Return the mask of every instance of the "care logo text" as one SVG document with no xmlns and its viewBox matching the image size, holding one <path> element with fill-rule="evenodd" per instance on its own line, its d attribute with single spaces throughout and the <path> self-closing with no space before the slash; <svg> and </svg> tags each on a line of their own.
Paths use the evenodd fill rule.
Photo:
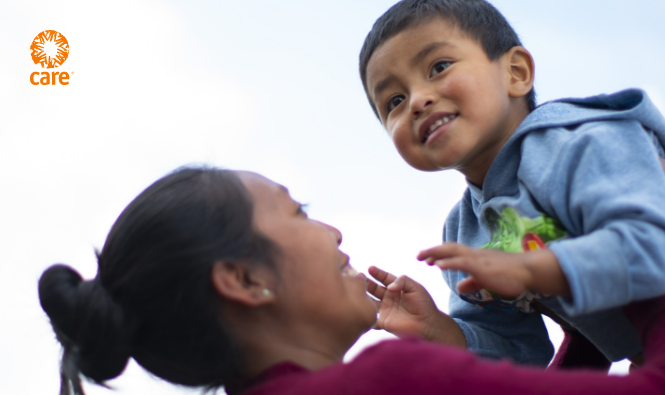
<svg viewBox="0 0 665 395">
<path fill-rule="evenodd" d="M 69 55 L 69 44 L 65 36 L 54 30 L 45 30 L 37 35 L 34 39 L 30 47 L 32 59 L 35 65 L 39 65 L 44 69 L 54 69 L 60 67 L 67 59 Z M 69 72 L 51 71 L 37 71 L 30 74 L 30 81 L 32 85 L 68 85 L 70 76 Z"/>
</svg>

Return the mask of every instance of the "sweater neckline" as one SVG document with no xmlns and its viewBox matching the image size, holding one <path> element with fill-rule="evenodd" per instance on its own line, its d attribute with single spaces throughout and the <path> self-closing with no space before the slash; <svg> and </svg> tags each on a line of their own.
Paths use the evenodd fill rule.
<svg viewBox="0 0 665 395">
<path fill-rule="evenodd" d="M 266 369 L 258 375 L 248 379 L 235 381 L 227 384 L 224 389 L 228 395 L 238 395 L 253 387 L 275 379 L 299 373 L 306 372 L 307 370 L 301 366 L 291 361 L 285 361 L 276 364 Z"/>
</svg>

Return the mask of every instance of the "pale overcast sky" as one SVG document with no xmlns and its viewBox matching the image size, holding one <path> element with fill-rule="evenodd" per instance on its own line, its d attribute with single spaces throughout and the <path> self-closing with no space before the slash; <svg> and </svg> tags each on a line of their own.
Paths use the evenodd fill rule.
<svg viewBox="0 0 665 395">
<path fill-rule="evenodd" d="M 87 277 L 95 276 L 94 248 L 101 248 L 111 224 L 129 201 L 154 180 L 182 164 L 197 163 L 257 171 L 289 187 L 295 198 L 310 204 L 309 215 L 338 227 L 344 235 L 343 249 L 351 255 L 353 266 L 364 271 L 370 265 L 378 265 L 397 274 L 407 274 L 426 285 L 443 311 L 447 309 L 448 288 L 436 271 L 414 260 L 417 251 L 440 242 L 443 220 L 466 186 L 463 177 L 454 172 L 420 173 L 402 162 L 366 101 L 357 70 L 358 51 L 373 22 L 393 4 L 393 0 L 170 1 L 142 0 L 89 1 L 0 0 L 0 181 L 0 394 L 56 394 L 59 388 L 58 361 L 59 348 L 37 297 L 37 280 L 44 269 L 57 261 L 71 265 Z M 660 108 L 665 110 L 665 3 L 661 0 L 559 0 L 555 1 L 497 0 L 492 2 L 508 18 L 536 60 L 536 88 L 541 102 L 557 98 L 608 93 L 630 87 L 644 88 Z M 29 47 L 35 35 L 50 28 L 67 36 L 71 55 L 58 70 L 71 73 L 69 86 L 31 86 L 29 73 L 42 70 L 31 61 Z M 176 394 L 189 393 L 152 378 L 133 363 L 122 377 L 111 382 L 116 392 L 88 385 L 88 394 Z M 375 332 L 365 335 L 349 355 L 388 335 Z M 560 333 L 553 331 L 553 341 L 560 341 Z"/>
</svg>

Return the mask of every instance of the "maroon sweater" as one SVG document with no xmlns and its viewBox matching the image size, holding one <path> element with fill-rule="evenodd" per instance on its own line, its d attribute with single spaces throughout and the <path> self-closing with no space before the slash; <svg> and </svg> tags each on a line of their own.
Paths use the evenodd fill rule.
<svg viewBox="0 0 665 395">
<path fill-rule="evenodd" d="M 533 394 L 594 394 L 613 395 L 618 394 L 665 395 L 665 297 L 631 305 L 626 312 L 640 332 L 645 354 L 645 365 L 626 376 L 609 376 L 595 371 L 545 371 L 535 368 L 519 367 L 507 362 L 493 362 L 478 358 L 471 353 L 455 348 L 414 340 L 389 340 L 367 349 L 349 363 L 338 363 L 316 371 L 310 371 L 290 362 L 281 363 L 270 368 L 258 377 L 240 388 L 227 388 L 229 395 L 237 394 L 244 388 L 241 395 L 330 394 L 368 394 L 375 393 L 383 395 L 426 394 L 500 395 Z"/>
</svg>

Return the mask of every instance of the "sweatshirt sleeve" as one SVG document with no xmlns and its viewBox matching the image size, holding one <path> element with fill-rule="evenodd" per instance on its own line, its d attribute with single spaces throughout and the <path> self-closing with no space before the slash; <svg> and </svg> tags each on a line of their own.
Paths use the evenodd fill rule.
<svg viewBox="0 0 665 395">
<path fill-rule="evenodd" d="M 556 256 L 571 288 L 572 299 L 560 298 L 564 309 L 572 316 L 625 305 L 631 302 L 665 294 L 665 176 L 653 144 L 643 127 L 637 121 L 606 121 L 583 124 L 574 130 L 566 128 L 529 133 L 522 146 L 522 162 L 518 175 L 544 210 L 562 222 L 571 237 L 548 245 Z"/>
<path fill-rule="evenodd" d="M 549 339 L 547 330 L 540 314 L 529 314 L 518 312 L 509 313 L 487 309 L 471 304 L 459 298 L 455 293 L 451 291 L 449 305 L 450 315 L 459 325 L 467 341 L 467 349 L 483 357 L 494 359 L 508 359 L 514 362 L 527 365 L 546 367 L 552 358 L 554 349 Z"/>
<path fill-rule="evenodd" d="M 467 349 L 478 355 L 492 359 L 508 359 L 514 362 L 522 364 L 545 367 L 552 358 L 554 350 L 540 314 L 527 314 L 516 311 L 506 312 L 479 307 L 463 300 L 457 295 L 456 284 L 467 275 L 459 271 L 443 270 L 442 274 L 451 291 L 449 299 L 449 314 L 457 322 L 465 337 L 467 344 Z M 462 206 L 469 197 L 468 189 L 464 197 L 451 211 L 444 227 L 443 242 L 457 242 Z"/>
</svg>

